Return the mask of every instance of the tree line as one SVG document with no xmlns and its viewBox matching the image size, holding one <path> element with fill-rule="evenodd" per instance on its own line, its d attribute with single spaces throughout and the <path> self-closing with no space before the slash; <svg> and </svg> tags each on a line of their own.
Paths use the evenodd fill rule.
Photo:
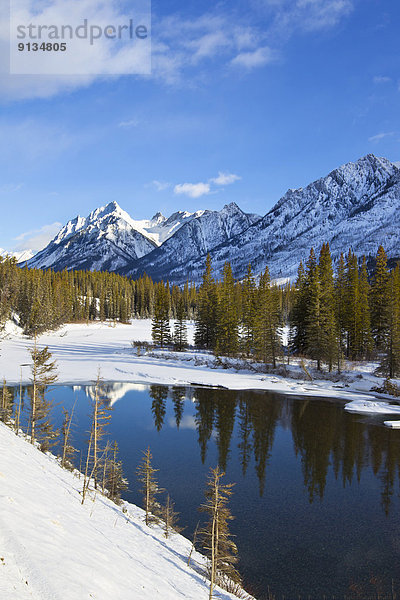
<svg viewBox="0 0 400 600">
<path fill-rule="evenodd" d="M 18 267 L 14 259 L 0 257 L 0 329 L 7 319 L 14 316 L 27 334 L 33 336 L 58 327 L 67 322 L 88 322 L 95 319 L 128 322 L 133 318 L 152 318 L 153 342 L 162 347 L 173 345 L 178 351 L 187 348 L 187 320 L 195 319 L 195 346 L 213 352 L 218 356 L 243 357 L 276 367 L 278 362 L 294 356 L 308 357 L 315 360 L 318 369 L 341 370 L 343 359 L 358 360 L 379 359 L 381 375 L 391 378 L 400 375 L 400 269 L 398 265 L 390 271 L 384 247 L 379 247 L 373 272 L 369 274 L 366 257 L 359 260 L 351 250 L 340 256 L 334 272 L 329 245 L 323 244 L 318 257 L 312 248 L 306 264 L 300 263 L 296 282 L 279 286 L 271 281 L 268 266 L 259 277 L 254 277 L 250 263 L 245 277 L 241 282 L 234 279 L 230 262 L 225 262 L 221 280 L 214 278 L 211 259 L 207 256 L 201 284 L 198 288 L 188 281 L 182 288 L 165 282 L 154 282 L 146 275 L 136 281 L 108 272 L 38 270 Z M 287 350 L 282 347 L 282 327 L 289 327 L 289 345 Z M 171 332 L 171 319 L 175 322 Z"/>
<path fill-rule="evenodd" d="M 158 288 L 163 288 L 169 296 L 169 308 L 172 318 L 177 314 L 178 305 L 182 305 L 188 318 L 193 318 L 196 305 L 196 287 L 188 282 L 181 288 L 162 283 L 155 283 L 146 274 L 136 281 L 113 273 L 90 271 L 67 271 L 57 272 L 50 270 L 31 269 L 18 267 L 14 259 L 0 257 L 0 331 L 6 320 L 13 316 L 17 318 L 20 325 L 26 334 L 33 336 L 49 330 L 55 329 L 68 322 L 89 322 L 97 319 L 127 322 L 133 318 L 149 318 L 153 315 L 155 299 Z"/>
<path fill-rule="evenodd" d="M 235 282 L 229 262 L 225 263 L 222 280 L 217 282 L 213 277 L 211 260 L 208 255 L 202 282 L 198 290 L 195 338 L 196 346 L 224 356 L 244 356 L 276 367 L 278 359 L 284 361 L 294 355 L 314 359 L 319 371 L 325 364 L 329 371 L 336 369 L 340 372 L 343 359 L 358 360 L 379 358 L 381 374 L 390 378 L 400 376 L 400 267 L 389 270 L 385 251 L 381 245 L 378 249 L 374 271 L 369 275 L 365 256 L 359 261 L 351 250 L 345 255 L 340 255 L 335 274 L 328 244 L 323 243 L 318 258 L 313 248 L 305 265 L 300 261 L 295 285 L 279 286 L 271 282 L 268 266 L 256 281 L 250 265 L 243 282 Z M 289 337 L 287 356 L 283 356 L 282 329 L 288 325 Z"/>
</svg>

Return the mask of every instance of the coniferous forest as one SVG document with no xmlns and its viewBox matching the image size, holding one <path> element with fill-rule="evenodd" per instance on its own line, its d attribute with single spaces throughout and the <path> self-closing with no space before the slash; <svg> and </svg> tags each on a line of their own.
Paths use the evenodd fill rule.
<svg viewBox="0 0 400 600">
<path fill-rule="evenodd" d="M 340 372 L 342 360 L 379 360 L 381 375 L 390 378 L 400 375 L 400 266 L 389 269 L 384 248 L 379 246 L 374 268 L 369 271 L 366 258 L 358 259 L 350 249 L 333 264 L 328 244 L 323 244 L 318 256 L 312 248 L 305 264 L 300 263 L 296 282 L 281 285 L 271 282 L 268 268 L 258 277 L 254 277 L 250 264 L 245 279 L 239 282 L 234 279 L 230 263 L 226 261 L 221 280 L 214 279 L 211 261 L 207 256 L 201 285 L 197 287 L 189 281 L 182 288 L 163 282 L 154 282 L 147 276 L 134 280 L 107 272 L 38 270 L 18 267 L 13 258 L 0 259 L 0 326 L 13 316 L 27 335 L 34 336 L 68 322 L 87 322 L 99 319 L 126 322 L 133 318 L 152 318 L 153 341 L 162 347 L 172 345 L 179 351 L 187 346 L 185 320 L 195 319 L 195 347 L 214 352 L 218 356 L 243 357 L 276 367 L 278 362 L 289 361 L 291 356 L 307 357 L 315 361 L 317 368 Z M 283 327 L 289 327 L 289 343 L 284 357 L 281 336 Z M 175 320 L 174 335 L 170 329 L 170 319 Z"/>
</svg>

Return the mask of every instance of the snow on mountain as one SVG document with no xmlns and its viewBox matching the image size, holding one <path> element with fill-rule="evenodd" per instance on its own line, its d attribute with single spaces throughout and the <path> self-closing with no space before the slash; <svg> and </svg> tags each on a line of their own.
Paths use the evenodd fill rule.
<svg viewBox="0 0 400 600">
<path fill-rule="evenodd" d="M 221 273 L 224 261 L 230 260 L 236 278 L 244 277 L 249 261 L 258 275 L 268 265 L 274 278 L 295 276 L 300 259 L 307 260 L 311 246 L 318 250 L 324 242 L 329 242 L 334 259 L 338 258 L 341 251 L 345 252 L 351 247 L 357 255 L 375 256 L 378 246 L 382 243 L 390 257 L 400 257 L 400 167 L 386 159 L 368 155 L 354 163 L 349 163 L 331 172 L 328 176 L 314 182 L 304 188 L 289 191 L 263 218 L 235 237 L 210 251 L 216 273 Z M 188 276 L 199 282 L 204 265 L 204 257 L 187 263 L 185 273 L 173 272 L 171 277 L 181 281 Z"/>
<path fill-rule="evenodd" d="M 8 257 L 7 256 L 16 258 L 17 262 L 19 263 L 23 263 L 27 261 L 32 258 L 34 254 L 32 250 L 26 250 L 15 252 L 10 252 L 0 248 L 0 256 L 4 257 Z"/>
<path fill-rule="evenodd" d="M 0 540 L 1 554 L 0 599 L 5 600 L 80 600 L 92 598 L 99 600 L 152 600 L 156 598 L 175 600 L 179 597 L 189 600 L 197 600 L 208 597 L 207 583 L 200 573 L 186 564 L 192 543 L 178 534 L 166 540 L 160 527 L 148 528 L 143 521 L 143 511 L 132 504 L 124 503 L 124 507 L 119 507 L 100 494 L 90 494 L 83 506 L 81 502 L 82 480 L 60 467 L 55 458 L 43 453 L 0 423 L 0 453 L 2 457 L 0 479 Z M 191 564 L 204 569 L 205 559 L 195 551 Z M 234 596 L 217 588 L 216 593 L 221 600 L 233 600 Z"/>
<path fill-rule="evenodd" d="M 295 276 L 300 259 L 306 260 L 312 246 L 318 251 L 323 242 L 329 242 L 334 259 L 351 247 L 357 255 L 375 256 L 379 244 L 383 244 L 391 258 L 400 257 L 400 165 L 370 154 L 354 163 L 348 163 L 304 188 L 290 189 L 264 217 L 245 213 L 234 203 L 227 205 L 220 211 L 177 212 L 167 218 L 158 212 L 151 220 L 134 220 L 114 202 L 91 213 L 86 219 L 79 217 L 68 223 L 47 247 L 32 258 L 27 264 L 32 267 L 51 267 L 57 270 L 79 268 L 115 271 L 136 277 L 146 272 L 155 279 L 181 284 L 188 279 L 200 283 L 207 252 L 211 253 L 215 274 L 220 277 L 225 260 L 230 260 L 235 277 L 242 278 L 250 261 L 256 274 L 262 273 L 267 263 L 275 279 Z"/>
<path fill-rule="evenodd" d="M 187 265 L 203 256 L 203 267 L 205 255 L 214 248 L 246 230 L 249 226 L 261 218 L 257 215 L 244 213 L 234 202 L 223 207 L 222 211 L 213 211 L 207 210 L 183 224 L 176 233 L 165 241 L 163 245 L 133 264 L 133 268 L 128 267 L 123 273 L 136 277 L 145 273 L 156 279 L 168 279 L 181 282 L 185 281 L 187 276 Z"/>
<path fill-rule="evenodd" d="M 246 215 L 234 204 L 224 207 L 220 212 L 199 210 L 193 213 L 182 211 L 175 212 L 168 219 L 159 212 L 151 220 L 134 220 L 115 201 L 106 206 L 95 210 L 86 218 L 78 217 L 66 224 L 48 246 L 28 261 L 28 266 L 37 268 L 105 270 L 131 274 L 133 265 L 140 259 L 161 248 L 160 254 L 162 263 L 178 256 L 181 263 L 196 257 L 247 228 L 253 222 L 261 217 L 254 215 Z M 179 255 L 174 254 L 178 244 Z M 174 243 L 168 244 L 174 238 Z M 151 261 L 158 260 L 153 257 Z"/>
<path fill-rule="evenodd" d="M 201 210 L 194 213 L 190 213 L 185 211 L 180 211 L 173 213 L 168 219 L 159 212 L 150 220 L 135 220 L 131 219 L 131 225 L 151 240 L 158 246 L 162 245 L 165 241 L 171 237 L 186 223 L 202 215 L 205 212 Z"/>
<path fill-rule="evenodd" d="M 136 228 L 136 224 L 126 212 L 120 208 L 116 202 L 112 202 L 106 206 L 99 208 L 91 212 L 89 216 L 85 218 L 79 216 L 65 225 L 47 247 L 33 257 L 28 263 L 28 267 L 47 268 L 52 268 L 56 270 L 71 269 L 103 270 L 116 271 L 121 269 L 132 261 L 143 256 L 155 248 L 157 244 Z"/>
</svg>

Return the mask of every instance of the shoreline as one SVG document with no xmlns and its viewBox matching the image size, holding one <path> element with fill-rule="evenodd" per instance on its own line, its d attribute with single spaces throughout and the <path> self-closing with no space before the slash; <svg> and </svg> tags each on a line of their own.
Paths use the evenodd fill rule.
<svg viewBox="0 0 400 600">
<path fill-rule="evenodd" d="M 66 324 L 58 330 L 38 336 L 38 346 L 48 346 L 53 359 L 57 361 L 58 377 L 56 385 L 79 386 L 92 386 L 99 371 L 104 382 L 137 385 L 195 386 L 238 391 L 265 391 L 285 395 L 338 400 L 347 404 L 364 407 L 360 412 L 383 412 L 374 409 L 377 404 L 383 408 L 396 399 L 374 391 L 370 388 L 382 385 L 384 379 L 374 376 L 375 363 L 353 363 L 339 376 L 318 373 L 313 371 L 316 378 L 312 381 L 304 379 L 299 360 L 293 359 L 290 365 L 280 365 L 285 375 L 262 372 L 263 366 L 237 359 L 222 359 L 225 363 L 217 362 L 212 354 L 191 349 L 181 352 L 153 350 L 148 353 L 132 348 L 132 341 L 151 342 L 151 320 L 135 320 L 128 324 L 92 322 L 88 324 Z M 5 338 L 0 343 L 0 377 L 5 379 L 8 386 L 30 385 L 30 358 L 29 349 L 33 344 L 33 340 L 24 336 L 16 325 L 10 324 Z M 189 343 L 193 343 L 194 324 L 189 322 Z"/>
</svg>

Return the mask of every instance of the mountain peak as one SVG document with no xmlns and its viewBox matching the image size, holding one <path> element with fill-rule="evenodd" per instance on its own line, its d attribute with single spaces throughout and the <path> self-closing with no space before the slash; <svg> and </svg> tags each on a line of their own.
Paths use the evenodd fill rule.
<svg viewBox="0 0 400 600">
<path fill-rule="evenodd" d="M 167 220 L 165 216 L 160 212 L 157 212 L 151 219 L 151 223 L 159 225 L 158 224 L 164 223 Z"/>
</svg>

